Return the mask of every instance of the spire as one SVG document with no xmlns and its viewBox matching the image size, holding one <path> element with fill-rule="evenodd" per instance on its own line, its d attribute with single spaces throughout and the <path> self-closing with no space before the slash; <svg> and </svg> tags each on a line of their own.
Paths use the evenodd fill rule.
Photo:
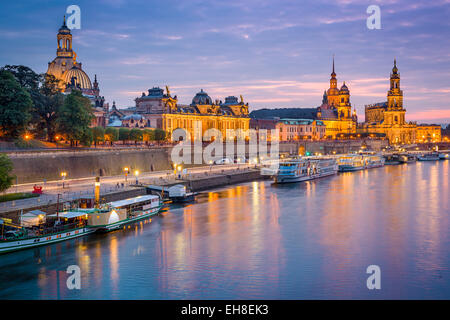
<svg viewBox="0 0 450 320">
<path fill-rule="evenodd" d="M 398 70 L 397 66 L 396 65 L 396 58 L 394 58 L 394 66 L 392 70 L 392 71 L 393 74 L 397 74 Z"/>
<path fill-rule="evenodd" d="M 331 76 L 334 78 L 336 75 L 335 70 L 335 66 L 334 55 L 333 53 L 332 67 L 332 71 Z"/>
</svg>

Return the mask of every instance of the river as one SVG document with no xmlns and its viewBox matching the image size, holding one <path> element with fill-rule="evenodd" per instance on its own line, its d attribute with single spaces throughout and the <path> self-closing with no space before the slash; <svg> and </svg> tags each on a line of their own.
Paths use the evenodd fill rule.
<svg viewBox="0 0 450 320">
<path fill-rule="evenodd" d="M 102 235 L 92 235 L 52 245 L 8 254 L 0 256 L 0 299 L 353 299 L 450 299 L 450 161 L 436 161 L 383 167 L 359 172 L 345 173 L 310 182 L 275 186 L 269 181 L 259 181 L 219 189 L 199 195 L 197 202 L 186 206 L 171 207 L 160 215 L 125 229 Z M 378 265 L 381 271 L 381 289 L 368 290 L 366 281 L 369 276 L 366 272 L 368 265 Z M 79 266 L 81 274 L 81 289 L 68 290 L 66 269 L 71 265 Z"/>
</svg>

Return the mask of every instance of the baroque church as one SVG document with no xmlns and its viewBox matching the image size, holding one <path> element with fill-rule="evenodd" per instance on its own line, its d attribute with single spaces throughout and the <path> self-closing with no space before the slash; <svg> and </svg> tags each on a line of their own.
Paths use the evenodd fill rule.
<svg viewBox="0 0 450 320">
<path fill-rule="evenodd" d="M 335 139 L 340 134 L 349 134 L 356 133 L 357 121 L 356 110 L 352 111 L 352 107 L 350 101 L 350 92 L 344 81 L 340 89 L 338 89 L 334 58 L 333 58 L 332 71 L 330 81 L 330 86 L 328 90 L 324 92 L 322 103 L 317 109 L 316 116 L 315 118 L 322 121 L 326 126 L 325 137 Z"/>
<path fill-rule="evenodd" d="M 368 105 L 365 106 L 365 122 L 358 128 L 358 132 L 371 134 L 378 133 L 384 134 L 391 144 L 407 144 L 419 142 L 423 142 L 416 135 L 418 129 L 427 132 L 431 130 L 433 132 L 439 132 L 439 135 L 434 137 L 436 141 L 440 141 L 440 127 L 436 125 L 418 125 L 414 122 L 406 122 L 405 116 L 406 112 L 403 103 L 403 91 L 400 86 L 400 74 L 397 67 L 395 58 L 394 63 L 390 77 L 390 87 L 387 93 L 387 101 Z"/>
<path fill-rule="evenodd" d="M 89 77 L 82 68 L 82 63 L 77 61 L 77 55 L 73 49 L 72 44 L 72 36 L 71 31 L 67 26 L 65 16 L 64 17 L 63 25 L 60 28 L 57 35 L 57 43 L 56 58 L 48 64 L 47 74 L 53 75 L 59 82 L 59 88 L 61 92 L 68 94 L 75 89 L 81 91 L 84 96 L 90 99 L 93 107 L 93 112 L 96 117 L 91 126 L 105 126 L 109 105 L 105 103 L 104 97 L 100 95 L 100 90 L 96 74 L 92 83 Z"/>
</svg>

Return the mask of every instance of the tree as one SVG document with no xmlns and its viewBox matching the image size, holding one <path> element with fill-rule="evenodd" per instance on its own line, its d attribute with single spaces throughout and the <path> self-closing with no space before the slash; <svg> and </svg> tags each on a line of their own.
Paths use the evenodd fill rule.
<svg viewBox="0 0 450 320">
<path fill-rule="evenodd" d="M 0 131 L 8 138 L 16 138 L 23 132 L 31 117 L 30 112 L 32 105 L 32 101 L 28 92 L 20 86 L 20 85 L 10 72 L 2 69 L 0 72 Z"/>
<path fill-rule="evenodd" d="M 13 164 L 12 162 L 6 154 L 0 154 L 0 192 L 2 192 L 8 189 L 13 183 L 15 176 L 10 173 L 13 169 Z"/>
<path fill-rule="evenodd" d="M 2 69 L 10 72 L 18 82 L 21 87 L 25 89 L 29 92 L 39 92 L 39 85 L 42 80 L 42 76 L 34 72 L 31 68 L 21 65 L 5 65 Z"/>
<path fill-rule="evenodd" d="M 142 141 L 143 137 L 143 135 L 142 130 L 141 130 L 137 128 L 134 128 L 130 130 L 129 139 L 135 142 L 135 144 L 136 146 L 138 141 Z"/>
<path fill-rule="evenodd" d="M 45 132 L 48 141 L 54 141 L 54 137 L 56 133 L 56 129 L 58 112 L 63 104 L 64 98 L 63 94 L 59 91 L 61 80 L 57 79 L 52 75 L 48 74 L 38 74 L 28 67 L 20 65 L 6 65 L 3 69 L 12 73 L 15 78 L 23 88 L 27 90 L 32 100 L 33 104 L 31 112 L 31 121 L 35 126 L 36 131 L 41 135 Z"/>
<path fill-rule="evenodd" d="M 33 120 L 37 125 L 37 129 L 41 130 L 45 129 L 48 141 L 53 141 L 56 134 L 57 124 L 57 119 L 60 111 L 64 103 L 64 95 L 58 90 L 60 81 L 53 76 L 54 75 L 44 74 L 44 81 L 40 90 L 41 99 L 36 101 L 35 101 L 33 109 Z"/>
<path fill-rule="evenodd" d="M 105 139 L 105 129 L 102 127 L 94 127 L 93 129 L 92 127 L 93 141 L 96 147 L 98 142 L 106 140 Z"/>
<path fill-rule="evenodd" d="M 155 129 L 154 136 L 155 134 L 155 140 L 159 142 L 162 141 L 164 141 L 166 138 L 166 132 L 164 130 L 160 129 Z"/>
<path fill-rule="evenodd" d="M 74 90 L 68 95 L 67 95 L 61 108 L 57 121 L 59 131 L 66 136 L 66 139 L 70 141 L 71 147 L 75 145 L 75 142 L 80 140 L 85 132 L 89 129 L 91 123 L 94 117 L 90 100 L 82 95 L 81 91 Z"/>
<path fill-rule="evenodd" d="M 150 129 L 144 129 L 143 132 L 143 140 L 146 144 L 147 146 L 149 141 L 154 141 L 155 139 L 154 130 Z"/>
<path fill-rule="evenodd" d="M 130 129 L 126 128 L 120 128 L 119 131 L 119 138 L 118 138 L 124 145 L 125 143 L 125 141 L 129 140 L 130 134 Z"/>
<path fill-rule="evenodd" d="M 81 137 L 79 138 L 80 144 L 86 147 L 90 147 L 92 144 L 94 140 L 93 130 L 91 128 L 87 128 L 81 135 Z"/>
<path fill-rule="evenodd" d="M 107 127 L 105 131 L 105 140 L 110 142 L 111 147 L 115 141 L 119 140 L 119 130 L 113 127 Z"/>
</svg>

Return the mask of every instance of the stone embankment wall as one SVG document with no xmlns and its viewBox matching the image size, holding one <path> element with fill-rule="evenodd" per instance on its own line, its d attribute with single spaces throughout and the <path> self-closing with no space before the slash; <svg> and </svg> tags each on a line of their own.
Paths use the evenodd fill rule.
<svg viewBox="0 0 450 320">
<path fill-rule="evenodd" d="M 85 151 L 36 152 L 34 153 L 15 153 L 9 154 L 14 166 L 13 173 L 17 176 L 19 184 L 24 183 L 41 182 L 45 179 L 48 181 L 60 179 L 61 172 L 66 171 L 68 179 L 101 176 L 119 175 L 123 173 L 123 167 L 129 167 L 132 173 L 135 169 L 144 172 L 166 170 L 171 169 L 171 164 L 169 161 L 169 148 L 161 148 L 159 149 L 125 150 Z"/>
<path fill-rule="evenodd" d="M 122 150 L 118 149 L 114 150 L 72 151 L 28 152 L 8 153 L 14 165 L 14 173 L 17 177 L 17 183 L 29 183 L 56 180 L 60 179 L 61 172 L 66 171 L 68 179 L 101 176 L 122 175 L 124 167 L 129 167 L 132 173 L 135 169 L 144 172 L 167 170 L 172 169 L 171 153 L 173 148 L 162 147 L 153 149 L 141 148 L 143 149 Z M 278 150 L 282 153 L 299 154 L 300 150 L 323 154 L 340 153 L 346 153 L 359 150 L 363 143 L 373 150 L 380 150 L 387 145 L 387 141 L 375 140 L 352 140 L 348 141 L 332 141 L 298 142 L 280 143 Z M 195 162 L 193 158 L 203 159 L 202 154 L 194 155 L 194 151 L 191 157 L 191 163 Z M 185 164 L 184 167 L 191 167 L 199 164 Z M 248 145 L 245 152 L 248 159 Z M 223 156 L 225 156 L 226 149 L 224 145 Z"/>
</svg>

